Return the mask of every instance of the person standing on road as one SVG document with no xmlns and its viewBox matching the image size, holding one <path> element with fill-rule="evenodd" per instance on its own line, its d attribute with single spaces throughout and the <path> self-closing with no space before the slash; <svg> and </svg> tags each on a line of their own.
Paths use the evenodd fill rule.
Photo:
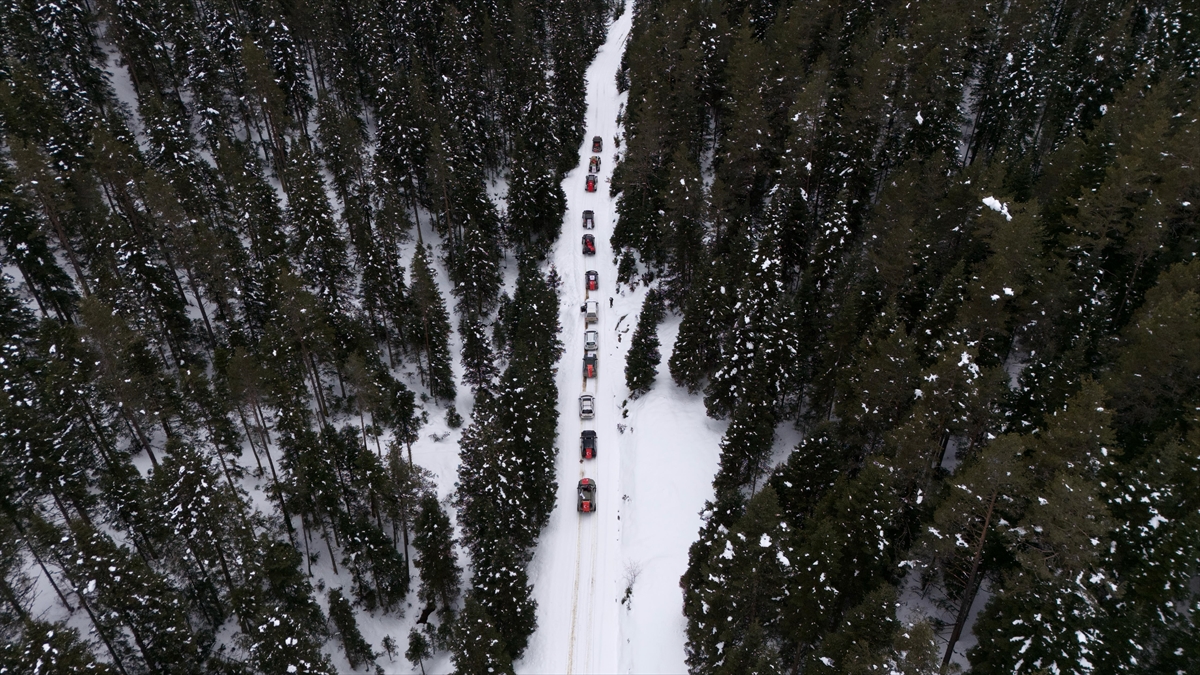
<svg viewBox="0 0 1200 675">
<path fill-rule="evenodd" d="M 613 298 L 611 295 L 609 299 L 610 304 L 610 308 L 614 307 L 613 306 Z"/>
</svg>

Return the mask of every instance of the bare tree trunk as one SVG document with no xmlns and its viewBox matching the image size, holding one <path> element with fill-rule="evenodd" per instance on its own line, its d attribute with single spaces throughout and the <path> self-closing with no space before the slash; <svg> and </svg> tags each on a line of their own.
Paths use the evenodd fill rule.
<svg viewBox="0 0 1200 675">
<path fill-rule="evenodd" d="M 978 589 L 977 578 L 981 562 L 983 549 L 998 493 L 994 491 L 991 497 L 981 532 L 976 547 L 971 569 L 964 590 L 955 624 L 947 645 L 947 649 L 941 665 L 941 672 L 946 673 L 956 643 L 960 637 Z"/>
</svg>

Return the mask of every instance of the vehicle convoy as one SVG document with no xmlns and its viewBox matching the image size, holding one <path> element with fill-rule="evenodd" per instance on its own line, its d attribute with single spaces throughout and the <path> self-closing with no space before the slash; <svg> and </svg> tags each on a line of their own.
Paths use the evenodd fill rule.
<svg viewBox="0 0 1200 675">
<path fill-rule="evenodd" d="M 596 455 L 597 435 L 595 430 L 585 430 L 581 432 L 581 459 L 594 459 Z"/>
<path fill-rule="evenodd" d="M 595 229 L 594 212 L 591 210 L 584 210 L 582 216 L 582 224 L 584 229 Z"/>
<path fill-rule="evenodd" d="M 594 404 L 595 400 L 593 395 L 588 394 L 582 394 L 579 399 L 580 415 L 581 419 L 590 419 L 594 418 L 595 411 Z"/>
<path fill-rule="evenodd" d="M 584 313 L 585 317 L 585 324 L 589 324 L 598 322 L 598 310 L 599 306 L 598 301 L 586 301 L 581 307 L 581 313 Z"/>
<path fill-rule="evenodd" d="M 578 484 L 578 511 L 583 512 L 592 512 L 596 511 L 596 484 L 594 480 L 587 478 L 582 478 Z"/>
<path fill-rule="evenodd" d="M 588 174 L 586 178 L 585 187 L 586 191 L 591 192 L 596 192 L 597 188 L 597 174 Z"/>
<path fill-rule="evenodd" d="M 592 152 L 596 154 L 602 152 L 602 136 L 595 136 L 592 140 Z"/>
<path fill-rule="evenodd" d="M 583 373 L 585 378 L 595 378 L 598 365 L 598 356 L 594 353 L 589 353 L 584 355 L 583 364 Z"/>
<path fill-rule="evenodd" d="M 599 156 L 592 156 L 589 161 L 588 170 L 589 173 L 599 173 L 601 160 Z"/>
<path fill-rule="evenodd" d="M 595 255 L 596 251 L 595 246 L 595 236 L 590 234 L 584 234 L 582 240 L 582 251 L 584 255 Z"/>
<path fill-rule="evenodd" d="M 598 351 L 598 331 L 592 330 L 587 330 L 584 334 L 584 351 Z"/>
<path fill-rule="evenodd" d="M 598 290 L 598 272 L 595 270 L 588 270 L 585 275 L 586 283 L 586 287 L 588 291 Z"/>
</svg>

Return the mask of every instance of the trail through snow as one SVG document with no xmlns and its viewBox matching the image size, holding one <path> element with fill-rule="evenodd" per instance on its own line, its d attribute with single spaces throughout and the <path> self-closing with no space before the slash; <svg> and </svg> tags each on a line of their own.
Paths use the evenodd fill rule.
<svg viewBox="0 0 1200 675">
<path fill-rule="evenodd" d="M 632 403 L 624 384 L 625 355 L 646 288 L 615 288 L 616 264 L 609 242 L 616 219 L 615 202 L 608 195 L 614 160 L 623 147 L 615 147 L 614 138 L 622 132 L 615 118 L 628 95 L 617 93 L 615 77 L 631 26 L 631 7 L 610 26 L 607 38 L 587 72 L 588 128 L 578 167 L 567 175 L 563 184 L 568 203 L 563 232 L 550 257 L 561 278 L 564 353 L 557 372 L 560 411 L 557 504 L 529 569 L 539 625 L 516 671 L 523 674 L 684 673 L 685 626 L 679 580 L 687 565 L 687 551 L 701 524 L 699 513 L 711 492 L 711 481 L 717 467 L 718 442 L 726 424 L 706 418 L 701 400 L 672 385 L 666 367 L 680 320 L 671 316 L 660 328 L 662 363 L 654 390 Z M 600 331 L 597 378 L 583 379 L 583 332 L 589 328 Z M 593 135 L 603 138 L 598 191 L 584 191 Z M 578 513 L 575 487 L 583 476 L 597 481 L 595 513 Z M 582 255 L 582 211 L 589 209 L 595 212 L 596 256 Z M 581 460 L 579 442 L 582 429 L 597 430 L 596 459 Z M 587 298 L 600 302 L 599 323 L 586 327 L 579 307 Z M 595 396 L 595 419 L 580 420 L 577 400 L 584 391 Z M 585 292 L 585 272 L 599 272 L 599 291 Z"/>
</svg>

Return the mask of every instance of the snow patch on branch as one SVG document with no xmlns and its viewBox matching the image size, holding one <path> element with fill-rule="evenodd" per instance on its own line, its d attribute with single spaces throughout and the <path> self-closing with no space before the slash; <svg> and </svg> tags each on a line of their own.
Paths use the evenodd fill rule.
<svg viewBox="0 0 1200 675">
<path fill-rule="evenodd" d="M 1007 205 L 999 201 L 993 196 L 988 196 L 982 200 L 983 204 L 988 207 L 1004 216 L 1007 221 L 1011 221 L 1012 217 L 1007 209 Z"/>
</svg>

